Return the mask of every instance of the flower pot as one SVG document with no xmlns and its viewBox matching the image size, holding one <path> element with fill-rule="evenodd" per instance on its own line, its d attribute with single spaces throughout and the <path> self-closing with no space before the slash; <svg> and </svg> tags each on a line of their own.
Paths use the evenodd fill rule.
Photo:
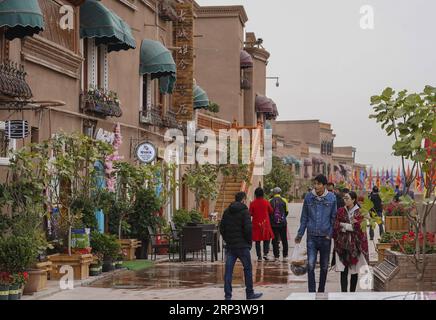
<svg viewBox="0 0 436 320">
<path fill-rule="evenodd" d="M 90 265 L 90 276 L 97 276 L 101 274 L 102 272 L 102 267 L 101 265 L 97 265 L 93 264 L 95 265 Z"/>
<path fill-rule="evenodd" d="M 52 262 L 53 266 L 50 272 L 50 280 L 59 280 L 66 273 L 60 273 L 60 268 L 65 265 L 72 267 L 74 272 L 74 280 L 86 280 L 89 276 L 89 266 L 93 260 L 93 254 L 74 254 L 70 256 L 67 254 L 56 254 L 48 257 L 50 262 Z"/>
<path fill-rule="evenodd" d="M 109 272 L 114 270 L 114 263 L 111 261 L 104 261 L 103 264 L 102 268 L 102 272 Z"/>
<path fill-rule="evenodd" d="M 141 242 L 136 239 L 122 239 L 117 241 L 122 245 L 122 249 L 126 254 L 125 260 L 129 261 L 134 260 L 136 259 L 136 255 L 135 253 L 137 249 L 141 247 Z"/>
<path fill-rule="evenodd" d="M 42 290 L 46 287 L 47 279 L 47 272 L 44 270 L 32 270 L 28 271 L 28 273 L 29 277 L 27 282 L 24 288 L 24 294 L 31 294 Z"/>
<path fill-rule="evenodd" d="M 409 222 L 406 216 L 386 216 L 385 219 L 385 231 L 388 232 L 405 232 L 409 231 Z"/>
<path fill-rule="evenodd" d="M 7 300 L 19 300 L 21 297 L 20 292 L 21 294 L 21 289 L 19 284 L 14 284 L 9 287 L 9 299 Z"/>
<path fill-rule="evenodd" d="M 0 300 L 8 300 L 9 298 L 9 287 L 11 286 L 7 285 L 0 285 Z"/>
<path fill-rule="evenodd" d="M 385 250 L 390 249 L 391 249 L 392 244 L 390 243 L 377 243 L 376 246 L 377 246 L 378 258 L 378 262 L 383 262 L 384 260 L 384 256 Z"/>
</svg>

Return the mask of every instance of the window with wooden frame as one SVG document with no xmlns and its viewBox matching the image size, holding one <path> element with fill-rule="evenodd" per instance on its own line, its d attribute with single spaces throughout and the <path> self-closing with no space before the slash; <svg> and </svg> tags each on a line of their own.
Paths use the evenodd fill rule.
<svg viewBox="0 0 436 320">
<path fill-rule="evenodd" d="M 144 74 L 142 78 L 142 111 L 145 112 L 152 109 L 152 106 L 154 109 L 157 105 L 156 96 L 157 98 L 160 93 L 159 92 L 159 83 L 157 79 L 151 80 L 151 75 L 149 74 Z M 159 95 L 159 99 L 161 99 L 160 97 Z"/>
<path fill-rule="evenodd" d="M 106 45 L 95 46 L 95 40 L 91 38 L 88 39 L 83 39 L 82 48 L 84 60 L 83 65 L 83 70 L 82 75 L 83 79 L 82 83 L 82 87 L 85 91 L 92 87 L 93 88 L 98 88 L 108 90 L 108 54 Z"/>
</svg>

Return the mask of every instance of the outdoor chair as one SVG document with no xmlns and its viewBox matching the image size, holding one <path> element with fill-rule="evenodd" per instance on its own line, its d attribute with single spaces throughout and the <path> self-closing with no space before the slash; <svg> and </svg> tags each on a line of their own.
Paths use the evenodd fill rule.
<svg viewBox="0 0 436 320">
<path fill-rule="evenodd" d="M 151 253 L 152 257 L 152 261 L 153 260 L 156 260 L 157 253 L 159 249 L 167 249 L 168 251 L 169 259 L 170 257 L 170 239 L 169 235 L 165 234 L 159 234 L 155 233 L 151 227 L 147 227 L 149 233 L 152 251 Z M 166 240 L 166 243 L 161 243 L 158 241 L 158 237 L 160 237 L 162 242 L 162 240 Z M 153 259 L 153 255 L 154 255 L 154 259 Z"/>
<path fill-rule="evenodd" d="M 178 252 L 179 254 L 179 261 L 181 261 L 180 248 L 180 237 L 179 232 L 176 227 L 174 223 L 171 220 L 170 225 L 171 232 L 170 237 L 170 247 L 171 251 L 170 254 L 172 254 L 174 259 L 175 252 Z"/>
<path fill-rule="evenodd" d="M 218 260 L 218 252 L 219 248 L 218 237 L 219 237 L 217 228 L 215 224 L 201 224 L 203 225 L 198 225 L 203 228 L 203 232 L 206 236 L 205 240 L 206 242 L 206 247 L 209 246 L 211 247 L 211 261 Z"/>
<path fill-rule="evenodd" d="M 203 252 L 206 256 L 206 235 L 203 234 L 203 229 L 200 225 L 195 227 L 182 227 L 180 254 L 181 252 L 182 261 L 186 261 L 186 255 L 189 251 L 193 253 L 193 259 L 196 252 L 198 257 L 198 252 L 202 253 L 201 254 L 201 261 L 203 261 Z"/>
</svg>

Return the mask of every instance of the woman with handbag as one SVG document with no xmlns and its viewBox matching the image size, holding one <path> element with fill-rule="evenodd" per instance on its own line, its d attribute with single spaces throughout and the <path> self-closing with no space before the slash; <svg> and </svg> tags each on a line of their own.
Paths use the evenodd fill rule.
<svg viewBox="0 0 436 320">
<path fill-rule="evenodd" d="M 339 208 L 337 214 L 333 232 L 335 264 L 337 272 L 341 272 L 341 292 L 347 292 L 348 286 L 348 275 L 351 274 L 350 292 L 355 292 L 357 285 L 359 272 L 362 268 L 367 266 L 369 261 L 368 246 L 368 241 L 366 233 L 360 228 L 364 218 L 360 213 L 357 198 L 357 194 L 351 191 L 344 194 L 343 199 L 345 203 L 345 207 Z"/>
<path fill-rule="evenodd" d="M 256 252 L 258 259 L 258 261 L 262 261 L 261 242 L 263 240 L 263 260 L 268 261 L 268 256 L 270 244 L 270 240 L 274 238 L 274 235 L 270 223 L 270 214 L 272 214 L 273 210 L 270 203 L 264 197 L 264 193 L 263 189 L 259 187 L 255 191 L 255 200 L 251 202 L 249 210 L 252 217 L 252 238 L 256 245 Z"/>
</svg>

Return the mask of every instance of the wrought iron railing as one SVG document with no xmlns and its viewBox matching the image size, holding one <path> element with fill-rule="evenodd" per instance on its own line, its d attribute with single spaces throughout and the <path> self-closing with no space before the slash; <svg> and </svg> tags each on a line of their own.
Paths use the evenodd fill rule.
<svg viewBox="0 0 436 320">
<path fill-rule="evenodd" d="M 0 65 L 0 94 L 11 98 L 30 99 L 33 95 L 30 87 L 25 80 L 27 74 L 24 70 L 24 66 L 10 61 L 6 61 Z"/>
<path fill-rule="evenodd" d="M 176 11 L 173 7 L 171 1 L 167 1 L 165 0 L 159 4 L 159 16 L 162 20 L 167 21 L 172 21 L 174 22 L 178 20 L 178 16 Z"/>
<path fill-rule="evenodd" d="M 153 105 L 147 110 L 142 110 L 140 113 L 141 123 L 146 124 L 157 126 L 163 126 L 162 112 L 160 107 L 158 106 Z"/>
</svg>

